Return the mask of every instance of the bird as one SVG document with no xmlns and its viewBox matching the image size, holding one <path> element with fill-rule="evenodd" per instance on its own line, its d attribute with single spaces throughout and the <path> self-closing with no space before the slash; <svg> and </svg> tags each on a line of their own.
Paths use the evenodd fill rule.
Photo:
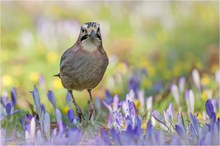
<svg viewBox="0 0 220 146">
<path fill-rule="evenodd" d="M 92 101 L 92 90 L 99 84 L 103 77 L 107 68 L 109 61 L 108 57 L 103 47 L 102 43 L 102 39 L 100 27 L 100 24 L 95 22 L 88 22 L 83 24 L 82 24 L 78 38 L 73 46 L 66 50 L 61 57 L 60 62 L 60 71 L 57 75 L 61 80 L 63 87 L 67 89 L 72 98 L 73 103 L 76 109 L 76 112 L 80 122 L 85 119 L 83 115 L 80 107 L 77 103 L 73 95 L 73 90 L 81 91 L 87 89 L 90 98 L 88 102 L 89 110 L 89 121 L 94 113 L 95 107 Z"/>
</svg>

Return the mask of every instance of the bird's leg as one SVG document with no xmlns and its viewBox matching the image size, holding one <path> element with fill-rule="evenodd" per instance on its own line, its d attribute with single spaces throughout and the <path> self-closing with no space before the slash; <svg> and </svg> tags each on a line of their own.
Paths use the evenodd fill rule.
<svg viewBox="0 0 220 146">
<path fill-rule="evenodd" d="M 68 90 L 68 91 L 70 94 L 73 100 L 74 105 L 76 109 L 76 112 L 78 116 L 80 123 L 82 121 L 82 117 L 84 119 L 81 109 L 76 102 L 73 95 L 72 90 Z"/>
<path fill-rule="evenodd" d="M 89 93 L 90 99 L 88 103 L 89 105 L 89 120 L 90 120 L 92 116 L 95 111 L 95 107 L 92 101 L 92 98 L 91 89 L 87 89 L 88 93 Z"/>
</svg>

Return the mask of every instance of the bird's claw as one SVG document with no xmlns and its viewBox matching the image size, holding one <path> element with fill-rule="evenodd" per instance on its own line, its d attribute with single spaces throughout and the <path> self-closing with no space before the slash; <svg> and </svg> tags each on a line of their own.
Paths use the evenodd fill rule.
<svg viewBox="0 0 220 146">
<path fill-rule="evenodd" d="M 90 120 L 92 116 L 95 111 L 95 107 L 92 101 L 90 101 L 88 102 L 89 106 L 89 120 Z"/>
<path fill-rule="evenodd" d="M 77 104 L 76 108 L 76 112 L 79 119 L 80 124 L 83 118 L 84 119 L 85 119 L 82 113 L 81 109 Z"/>
</svg>

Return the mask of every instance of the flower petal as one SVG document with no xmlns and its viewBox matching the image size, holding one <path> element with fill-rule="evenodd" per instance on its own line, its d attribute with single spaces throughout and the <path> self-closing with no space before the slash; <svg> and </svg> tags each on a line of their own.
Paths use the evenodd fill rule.
<svg viewBox="0 0 220 146">
<path fill-rule="evenodd" d="M 119 100 L 118 95 L 115 95 L 113 99 L 113 111 L 117 111 L 118 109 L 118 104 Z"/>
<path fill-rule="evenodd" d="M 200 126 L 198 121 L 197 117 L 193 116 L 191 112 L 190 115 L 191 121 L 196 131 L 196 134 L 198 134 Z"/>
<path fill-rule="evenodd" d="M 74 112 L 71 108 L 70 111 L 69 109 L 67 115 L 69 123 L 72 124 L 74 119 Z"/>
<path fill-rule="evenodd" d="M 214 113 L 214 109 L 212 104 L 211 99 L 208 99 L 206 102 L 206 111 L 209 117 L 211 118 L 213 113 Z"/>
<path fill-rule="evenodd" d="M 50 136 L 50 116 L 46 111 L 44 119 L 44 132 L 48 140 Z"/>
<path fill-rule="evenodd" d="M 16 104 L 16 96 L 17 98 L 16 90 L 17 89 L 13 88 L 11 90 L 11 97 L 13 105 L 14 107 Z"/>
<path fill-rule="evenodd" d="M 41 104 L 41 110 L 44 114 L 45 112 L 45 108 L 44 104 Z"/>
<path fill-rule="evenodd" d="M 112 98 L 110 93 L 107 89 L 105 92 L 105 97 L 103 101 L 105 101 L 107 104 L 111 104 L 113 102 L 113 98 Z"/>
<path fill-rule="evenodd" d="M 175 125 L 175 129 L 178 135 L 183 138 L 185 137 L 185 132 L 183 128 L 181 128 L 183 127 L 177 124 Z"/>
<path fill-rule="evenodd" d="M 165 119 L 164 118 L 161 113 L 155 110 L 154 109 L 151 113 L 151 114 L 154 118 L 155 119 L 159 122 L 165 125 L 166 125 Z"/>
<path fill-rule="evenodd" d="M 153 101 L 153 97 L 151 96 L 149 97 L 148 97 L 146 101 L 147 109 L 147 110 L 151 110 L 152 108 Z"/>
<path fill-rule="evenodd" d="M 48 98 L 52 105 L 55 110 L 56 108 L 56 102 L 55 97 L 53 91 L 49 90 L 47 94 Z"/>
<path fill-rule="evenodd" d="M 31 120 L 30 127 L 30 138 L 32 142 L 34 142 L 36 129 L 36 122 L 34 116 Z"/>
<path fill-rule="evenodd" d="M 196 138 L 197 137 L 197 133 L 192 123 L 190 123 L 189 127 L 190 133 L 193 138 Z"/>
<path fill-rule="evenodd" d="M 6 105 L 6 112 L 9 116 L 11 112 L 11 105 L 12 104 L 8 103 Z"/>
<path fill-rule="evenodd" d="M 178 84 L 180 92 L 182 93 L 184 91 L 186 79 L 185 77 L 181 77 L 179 80 Z"/>
<path fill-rule="evenodd" d="M 68 130 L 68 136 L 69 134 L 68 138 L 69 136 L 68 140 L 68 144 L 72 145 L 76 145 L 80 142 L 83 135 L 82 131 L 80 131 L 80 130 L 76 128 L 73 128 Z"/>
<path fill-rule="evenodd" d="M 57 122 L 63 121 L 62 120 L 62 115 L 59 109 L 56 108 L 55 113 Z"/>
<path fill-rule="evenodd" d="M 175 102 L 179 105 L 180 105 L 180 98 L 179 91 L 178 87 L 174 84 L 172 84 L 171 87 L 171 92 L 174 98 Z"/>
<path fill-rule="evenodd" d="M 37 88 L 35 84 L 34 86 L 34 90 L 33 88 L 32 94 L 36 108 L 37 111 L 40 117 L 41 114 L 41 107 L 39 93 Z"/>
<path fill-rule="evenodd" d="M 194 69 L 192 72 L 192 78 L 194 83 L 196 87 L 200 90 L 201 87 L 199 86 L 201 85 L 200 82 L 200 76 L 198 70 Z"/>
</svg>

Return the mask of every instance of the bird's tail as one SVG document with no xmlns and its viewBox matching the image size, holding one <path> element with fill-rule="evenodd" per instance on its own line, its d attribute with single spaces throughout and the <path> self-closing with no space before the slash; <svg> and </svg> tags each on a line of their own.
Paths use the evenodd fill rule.
<svg viewBox="0 0 220 146">
<path fill-rule="evenodd" d="M 60 73 L 59 73 L 55 75 L 53 75 L 53 76 L 61 78 L 60 77 Z"/>
</svg>

